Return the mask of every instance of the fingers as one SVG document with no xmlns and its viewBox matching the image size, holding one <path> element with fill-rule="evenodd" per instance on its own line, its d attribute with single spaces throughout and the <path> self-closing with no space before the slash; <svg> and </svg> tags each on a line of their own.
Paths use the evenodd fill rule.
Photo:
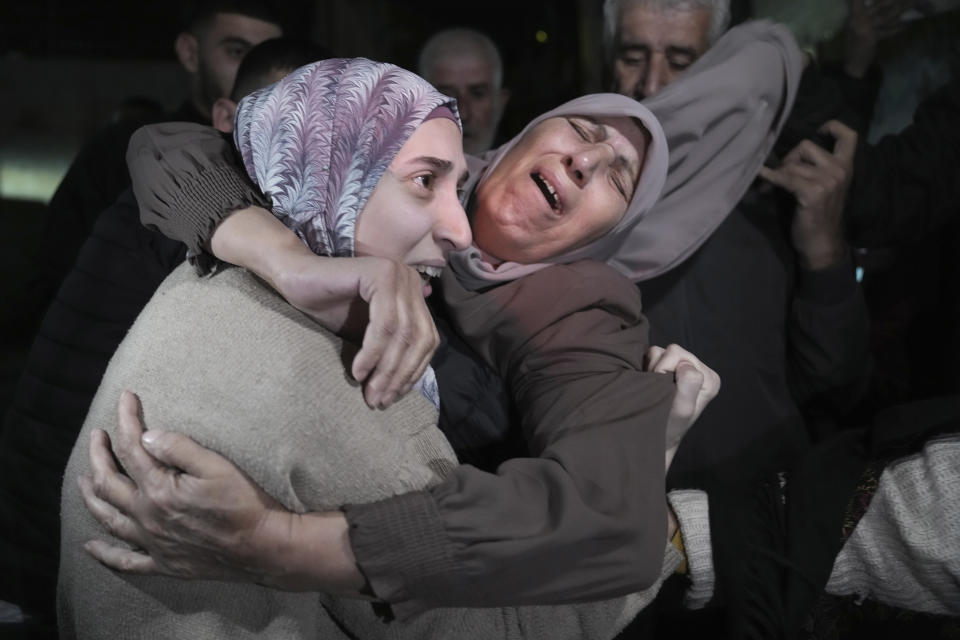
<svg viewBox="0 0 960 640">
<path fill-rule="evenodd" d="M 673 412 L 677 417 L 689 420 L 698 414 L 698 398 L 704 383 L 705 374 L 692 363 L 682 360 L 677 365 L 675 373 L 675 379 L 677 390 L 673 406 Z"/>
<path fill-rule="evenodd" d="M 100 486 L 95 490 L 92 482 L 88 477 L 80 476 L 77 481 L 83 500 L 88 510 L 107 532 L 117 538 L 132 544 L 138 544 L 139 539 L 137 527 L 132 520 L 108 501 L 98 497 Z"/>
<path fill-rule="evenodd" d="M 386 343 L 386 347 L 379 359 L 372 374 L 365 386 L 365 397 L 371 406 L 383 408 L 395 401 L 403 393 L 409 390 L 426 368 L 439 341 L 439 337 L 429 318 L 429 313 L 424 306 L 421 319 L 406 323 L 407 328 L 384 335 L 377 339 Z M 371 325 L 367 332 L 376 329 Z"/>
<path fill-rule="evenodd" d="M 702 374 L 697 402 L 696 415 L 699 415 L 710 401 L 718 395 L 721 387 L 721 379 L 718 373 L 706 365 L 701 363 L 697 370 Z"/>
<path fill-rule="evenodd" d="M 149 475 L 160 470 L 160 466 L 154 458 L 144 449 L 141 443 L 141 438 L 144 428 L 139 416 L 140 404 L 138 397 L 129 391 L 124 391 L 121 395 L 118 405 L 118 428 L 115 438 L 115 453 L 126 471 L 136 484 L 140 484 L 146 480 Z"/>
<path fill-rule="evenodd" d="M 834 148 L 829 151 L 806 139 L 797 145 L 788 153 L 780 167 L 776 169 L 762 167 L 759 172 L 761 178 L 794 194 L 801 206 L 805 207 L 825 200 L 835 193 L 841 192 L 849 181 L 856 152 L 857 140 L 856 132 L 839 121 L 831 120 L 823 124 L 820 131 L 830 135 L 835 139 Z"/>
<path fill-rule="evenodd" d="M 91 540 L 84 545 L 85 550 L 93 557 L 106 566 L 112 569 L 125 572 L 145 575 L 150 574 L 161 574 L 160 568 L 152 558 L 146 554 L 114 546 L 99 540 Z"/>
<path fill-rule="evenodd" d="M 166 467 L 163 478 L 168 479 L 177 470 L 198 478 L 207 478 L 220 475 L 235 468 L 231 462 L 219 454 L 202 446 L 187 436 L 179 433 L 154 430 L 148 430 L 142 438 L 143 445 L 150 454 Z"/>
<path fill-rule="evenodd" d="M 657 346 L 652 346 L 648 348 L 646 355 L 646 362 L 645 371 L 655 371 L 655 368 L 659 362 L 666 350 L 664 348 Z"/>
<path fill-rule="evenodd" d="M 426 369 L 439 343 L 439 336 L 423 297 L 423 283 L 417 271 L 393 262 L 375 284 L 368 287 L 369 323 L 364 334 L 362 348 L 355 358 L 351 369 L 356 380 L 364 381 L 364 397 L 369 406 L 384 408 L 410 390 Z"/>
<path fill-rule="evenodd" d="M 665 350 L 658 347 L 652 347 L 648 350 L 648 354 L 655 349 L 659 349 L 661 352 L 655 362 L 651 362 L 651 366 L 647 367 L 649 371 L 664 373 L 675 373 L 680 362 L 685 361 L 699 368 L 706 368 L 700 360 L 690 352 L 676 344 L 671 344 Z"/>
<path fill-rule="evenodd" d="M 696 393 L 695 410 L 694 415 L 698 415 L 709 401 L 718 394 L 721 384 L 720 376 L 711 368 L 705 364 L 690 352 L 676 344 L 671 344 L 665 349 L 658 347 L 651 347 L 648 351 L 648 355 L 653 354 L 657 359 L 651 358 L 651 365 L 646 369 L 651 372 L 674 373 L 680 399 L 682 405 L 686 398 Z"/>
<path fill-rule="evenodd" d="M 833 152 L 833 156 L 839 160 L 843 164 L 852 166 L 856 154 L 858 135 L 855 130 L 836 120 L 830 120 L 821 125 L 820 132 L 830 134 L 835 140 Z"/>
<path fill-rule="evenodd" d="M 817 166 L 829 164 L 832 158 L 831 152 L 818 144 L 810 140 L 802 140 L 785 156 L 781 166 L 788 166 L 805 163 L 809 165 Z"/>
<path fill-rule="evenodd" d="M 818 132 L 824 134 L 828 134 L 834 138 L 834 148 L 830 150 L 824 148 L 810 140 L 804 140 L 797 144 L 783 159 L 782 166 L 804 163 L 815 166 L 829 166 L 838 161 L 843 164 L 852 164 L 856 151 L 858 137 L 856 131 L 837 120 L 829 120 L 819 127 Z"/>
<path fill-rule="evenodd" d="M 98 495 L 123 509 L 128 510 L 133 503 L 136 487 L 134 483 L 117 469 L 110 448 L 109 438 L 105 432 L 99 429 L 95 429 L 91 432 L 89 444 L 89 455 L 91 468 L 92 482 Z"/>
</svg>

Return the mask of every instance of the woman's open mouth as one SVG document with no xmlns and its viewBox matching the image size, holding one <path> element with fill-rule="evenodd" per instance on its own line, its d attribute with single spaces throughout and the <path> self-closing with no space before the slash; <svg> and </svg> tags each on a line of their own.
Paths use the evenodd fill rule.
<svg viewBox="0 0 960 640">
<path fill-rule="evenodd" d="M 546 199 L 551 209 L 556 210 L 560 209 L 560 198 L 552 184 L 551 184 L 538 172 L 534 172 L 529 175 L 541 191 Z"/>
<path fill-rule="evenodd" d="M 413 265 L 413 268 L 419 273 L 421 278 L 425 283 L 429 283 L 431 279 L 440 277 L 443 268 L 427 265 Z"/>
</svg>

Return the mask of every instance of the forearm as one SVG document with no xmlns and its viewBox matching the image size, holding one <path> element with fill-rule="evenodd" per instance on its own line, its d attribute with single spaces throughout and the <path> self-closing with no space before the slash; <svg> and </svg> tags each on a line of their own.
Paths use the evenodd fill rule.
<svg viewBox="0 0 960 640">
<path fill-rule="evenodd" d="M 214 229 L 210 242 L 210 251 L 220 260 L 243 267 L 260 277 L 292 305 L 312 317 L 329 330 L 355 342 L 362 340 L 366 321 L 366 307 L 361 289 L 364 279 L 372 281 L 375 275 L 389 268 L 388 261 L 371 257 L 329 257 L 316 255 L 288 228 L 267 210 L 256 205 L 234 212 Z"/>
<path fill-rule="evenodd" d="M 292 231 L 282 223 L 268 210 L 254 205 L 234 212 L 219 223 L 213 231 L 208 246 L 212 254 L 224 262 L 246 268 L 264 280 L 275 290 L 282 292 L 283 286 L 291 277 L 291 272 L 297 262 L 318 257 L 309 250 Z"/>
<path fill-rule="evenodd" d="M 869 316 L 860 286 L 856 283 L 848 256 L 838 263 L 824 269 L 799 272 L 797 290 L 793 301 L 788 327 L 788 368 L 792 393 L 799 403 L 803 404 L 823 394 L 831 395 L 842 390 L 848 390 L 852 384 L 863 377 L 869 366 Z"/>
<path fill-rule="evenodd" d="M 606 486 L 586 491 L 577 481 L 591 482 L 568 473 L 555 460 L 530 458 L 511 461 L 493 475 L 463 465 L 453 477 L 430 491 L 413 493 L 370 504 L 348 506 L 351 540 L 358 565 L 369 580 L 374 594 L 390 603 L 399 618 L 406 618 L 430 608 L 454 606 L 485 607 L 592 601 L 639 591 L 650 586 L 656 579 L 667 534 L 664 491 L 646 487 L 635 491 Z"/>
<path fill-rule="evenodd" d="M 259 582 L 267 586 L 292 591 L 320 591 L 346 597 L 364 597 L 366 581 L 357 567 L 349 540 L 347 520 L 341 511 L 299 514 L 278 510 L 271 513 L 258 533 L 255 556 L 260 564 L 256 570 Z"/>
<path fill-rule="evenodd" d="M 835 230 L 823 229 L 812 235 L 802 247 L 797 247 L 797 257 L 801 268 L 808 272 L 814 272 L 837 268 L 842 264 L 849 265 L 850 260 L 848 248 L 843 238 L 842 231 L 838 226 Z"/>
</svg>

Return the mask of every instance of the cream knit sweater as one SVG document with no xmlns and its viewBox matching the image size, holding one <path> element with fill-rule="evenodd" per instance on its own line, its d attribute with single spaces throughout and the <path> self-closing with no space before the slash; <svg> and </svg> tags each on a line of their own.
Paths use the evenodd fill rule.
<svg viewBox="0 0 960 640">
<path fill-rule="evenodd" d="M 655 595 L 658 585 L 643 593 L 591 604 L 493 609 L 449 609 L 430 611 L 406 623 L 382 623 L 367 602 L 337 599 L 314 593 L 290 593 L 247 584 L 182 580 L 114 573 L 96 562 L 81 547 L 88 538 L 109 539 L 83 505 L 74 478 L 88 471 L 87 445 L 91 428 L 115 431 L 117 402 L 124 388 L 140 394 L 146 425 L 183 432 L 234 461 L 271 495 L 293 511 L 334 509 L 344 504 L 371 501 L 431 486 L 456 464 L 456 457 L 436 425 L 436 409 L 418 393 L 410 394 L 386 411 L 369 410 L 356 384 L 349 380 L 344 363 L 349 346 L 292 308 L 243 269 L 230 268 L 210 278 L 199 278 L 184 264 L 164 282 L 116 352 L 103 379 L 66 470 L 62 502 L 62 540 L 57 612 L 63 638 L 333 638 L 353 636 L 367 638 L 612 638 Z M 661 579 L 679 563 L 678 553 L 668 544 Z"/>
</svg>

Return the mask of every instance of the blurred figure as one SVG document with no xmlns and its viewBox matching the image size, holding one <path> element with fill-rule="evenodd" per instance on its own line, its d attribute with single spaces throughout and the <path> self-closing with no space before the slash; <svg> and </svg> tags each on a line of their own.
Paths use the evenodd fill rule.
<svg viewBox="0 0 960 640">
<path fill-rule="evenodd" d="M 848 236 L 856 247 L 873 324 L 873 352 L 876 363 L 870 399 L 883 404 L 960 391 L 960 377 L 953 363 L 960 354 L 960 303 L 955 282 L 960 271 L 960 223 L 956 214 L 960 209 L 960 125 L 960 45 L 957 38 L 960 18 L 956 3 L 850 0 L 850 13 L 844 35 L 843 68 L 848 77 L 863 78 L 870 88 L 866 113 L 872 117 L 869 144 L 861 143 L 846 213 Z M 940 13 L 934 20 L 927 12 Z"/>
<path fill-rule="evenodd" d="M 724 381 L 724 389 L 685 438 L 671 468 L 671 482 L 704 482 L 718 465 L 741 457 L 747 447 L 768 439 L 770 460 L 781 454 L 788 458 L 805 449 L 810 438 L 800 408 L 833 407 L 832 400 L 850 390 L 867 368 L 868 317 L 843 236 L 842 216 L 857 134 L 836 122 L 823 131 L 835 139 L 825 149 L 805 140 L 786 152 L 781 167 L 760 174 L 790 192 L 794 198 L 758 182 L 689 261 L 665 275 L 641 284 L 654 344 L 675 342 L 687 346 L 714 366 Z M 605 40 L 613 90 L 638 98 L 654 95 L 684 73 L 726 29 L 729 18 L 729 0 L 607 0 L 605 4 Z M 804 99 L 802 82 L 796 103 Z"/>
<path fill-rule="evenodd" d="M 187 103 L 177 112 L 195 112 L 189 121 L 209 123 L 211 116 L 211 106 L 218 98 L 227 96 L 233 87 L 238 67 L 246 54 L 259 43 L 283 35 L 279 20 L 270 3 L 253 0 L 211 0 L 199 2 L 185 23 L 185 28 L 176 38 L 174 47 L 178 60 L 188 75 L 190 92 Z"/>
<path fill-rule="evenodd" d="M 240 65 L 232 91 L 227 95 L 217 98 L 212 104 L 212 125 L 223 133 L 233 133 L 234 118 L 238 102 L 249 93 L 278 81 L 296 69 L 309 63 L 332 57 L 331 51 L 325 47 L 308 41 L 284 37 L 265 41 L 253 48 Z"/>
<path fill-rule="evenodd" d="M 159 284 L 184 260 L 185 246 L 141 226 L 136 202 L 129 188 L 96 219 L 96 223 L 44 316 L 0 434 L 0 612 L 4 601 L 15 603 L 32 617 L 24 637 L 51 637 L 54 633 L 54 599 L 59 549 L 59 497 L 63 470 L 109 359 Z M 273 82 L 300 66 L 329 56 L 329 51 L 312 43 L 284 38 L 269 40 L 253 48 L 238 69 L 235 90 L 209 108 L 222 132 L 231 133 L 236 102 L 246 94 Z M 250 202 L 261 202 L 256 189 L 248 187 Z"/>
<path fill-rule="evenodd" d="M 427 80 L 443 93 L 456 99 L 463 126 L 464 152 L 469 155 L 479 155 L 493 147 L 503 110 L 510 97 L 509 90 L 503 87 L 503 66 L 500 52 L 489 37 L 473 29 L 457 28 L 439 31 L 427 41 L 420 53 L 417 70 L 419 75 Z"/>
<path fill-rule="evenodd" d="M 843 205 L 851 174 L 857 135 L 835 120 L 822 131 L 832 138 L 825 149 L 806 139 L 785 148 L 782 163 L 774 170 L 761 169 L 761 174 L 784 191 L 756 181 L 732 212 L 686 262 L 662 276 L 640 283 L 652 344 L 679 343 L 695 352 L 720 374 L 724 388 L 683 439 L 667 475 L 667 487 L 700 488 L 709 493 L 713 560 L 717 568 L 718 591 L 726 594 L 724 616 L 737 621 L 745 611 L 741 594 L 751 592 L 741 566 L 754 553 L 757 533 L 741 518 L 760 479 L 794 464 L 810 447 L 811 435 L 806 413 L 833 414 L 847 409 L 846 400 L 861 395 L 860 383 L 868 367 L 868 315 L 843 235 Z M 611 90 L 651 102 L 712 46 L 729 22 L 729 0 L 605 0 L 605 41 Z M 670 630 L 684 636 L 682 623 L 694 625 L 687 633 L 713 632 L 720 619 L 686 618 L 673 620 Z M 809 67 L 805 72 L 795 103 L 823 107 L 807 94 Z M 784 130 L 796 128 L 810 119 L 794 110 Z M 653 613 L 636 621 L 633 631 L 654 623 Z M 813 137 L 824 120 L 819 120 L 798 139 Z M 660 604 L 668 608 L 675 606 L 668 587 Z M 725 89 L 722 74 L 716 75 L 717 91 Z"/>
<path fill-rule="evenodd" d="M 145 123 L 167 120 L 184 121 L 210 124 L 212 103 L 218 98 L 227 95 L 232 87 L 239 63 L 250 49 L 264 40 L 282 35 L 279 19 L 269 3 L 255 0 L 202 0 L 194 3 L 174 44 L 176 54 L 189 79 L 189 96 L 177 110 L 169 114 L 125 119 L 102 130 L 81 149 L 49 203 L 39 245 L 35 250 L 34 266 L 10 305 L 18 309 L 18 314 L 5 314 L 3 330 L 15 337 L 26 339 L 32 336 L 38 322 L 60 283 L 72 266 L 79 250 L 99 214 L 113 203 L 131 183 L 124 158 L 127 142 L 134 131 Z"/>
</svg>

